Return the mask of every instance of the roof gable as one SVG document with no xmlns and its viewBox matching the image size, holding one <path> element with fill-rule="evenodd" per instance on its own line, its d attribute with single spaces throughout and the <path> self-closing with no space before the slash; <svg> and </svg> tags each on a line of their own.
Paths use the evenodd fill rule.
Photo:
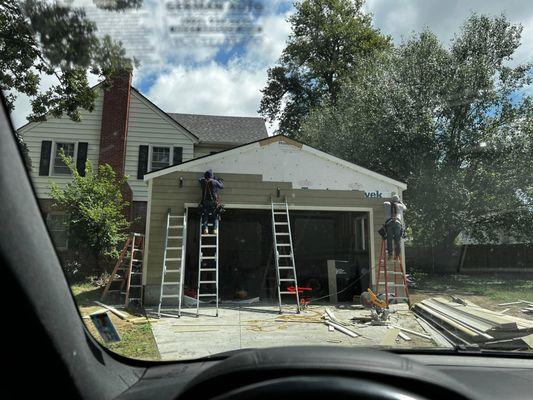
<svg viewBox="0 0 533 400">
<path fill-rule="evenodd" d="M 242 173 L 262 175 L 265 181 L 274 181 L 291 182 L 294 188 L 303 188 L 325 190 L 358 190 L 368 192 L 378 191 L 385 194 L 406 190 L 406 184 L 387 177 L 336 157 L 294 140 L 281 135 L 277 135 L 235 148 L 211 155 L 191 160 L 181 164 L 147 174 L 144 180 L 148 180 L 177 171 L 189 171 L 202 172 L 208 169 L 213 169 L 217 174 L 231 173 L 242 174 Z"/>
<path fill-rule="evenodd" d="M 212 143 L 242 144 L 269 137 L 266 129 L 264 119 L 257 117 L 246 117 L 224 116 L 206 115 L 173 113 L 167 113 L 170 117 L 185 127 L 199 138 L 201 142 Z"/>
</svg>

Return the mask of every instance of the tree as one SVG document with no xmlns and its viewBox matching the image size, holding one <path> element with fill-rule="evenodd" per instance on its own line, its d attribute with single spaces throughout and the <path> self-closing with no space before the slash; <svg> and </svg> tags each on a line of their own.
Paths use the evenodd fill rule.
<svg viewBox="0 0 533 400">
<path fill-rule="evenodd" d="M 0 89 L 3 93 L 9 110 L 12 111 L 17 94 L 26 94 L 31 101 L 32 112 L 28 118 L 29 122 L 45 120 L 47 115 L 58 117 L 65 114 L 74 121 L 80 121 L 80 107 L 92 112 L 97 94 L 90 88 L 87 78 L 88 73 L 99 75 L 102 79 L 111 77 L 121 71 L 132 69 L 132 60 L 127 57 L 120 43 L 115 42 L 107 35 L 100 39 L 96 35 L 96 25 L 87 19 L 84 10 L 67 7 L 58 2 L 45 2 L 34 0 L 0 0 Z M 139 7 L 141 0 L 121 0 L 117 2 L 105 1 L 100 7 L 108 9 L 123 10 L 129 7 Z M 40 88 L 41 76 L 53 76 L 57 82 L 45 90 Z M 27 160 L 27 150 L 20 137 L 16 137 Z"/>
<path fill-rule="evenodd" d="M 318 106 L 323 100 L 336 101 L 343 79 L 350 75 L 354 75 L 360 67 L 361 58 L 390 48 L 390 39 L 381 35 L 378 30 L 371 27 L 371 16 L 362 12 L 363 0 L 303 0 L 295 4 L 296 12 L 289 18 L 292 28 L 292 32 L 277 65 L 268 70 L 267 86 L 262 91 L 263 95 L 259 111 L 270 123 L 279 119 L 279 131 L 292 136 L 297 134 L 302 119 L 312 107 Z"/>
<path fill-rule="evenodd" d="M 365 68 L 343 88 L 336 103 L 329 102 L 314 109 L 304 123 L 299 138 L 348 160 L 407 183 L 406 199 L 409 209 L 406 219 L 412 228 L 415 243 L 449 250 L 461 231 L 479 240 L 496 240 L 498 233 L 506 233 L 518 239 L 533 240 L 530 223 L 533 218 L 533 176 L 531 172 L 533 99 L 523 91 L 531 82 L 531 65 L 509 66 L 508 62 L 520 44 L 521 26 L 512 25 L 504 16 L 494 18 L 473 14 L 466 22 L 447 50 L 429 30 L 414 36 L 391 54 L 368 60 Z"/>
<path fill-rule="evenodd" d="M 86 246 L 90 250 L 96 261 L 97 270 L 100 269 L 99 261 L 101 257 L 118 258 L 119 253 L 117 248 L 127 237 L 127 230 L 130 224 L 126 219 L 124 212 L 129 203 L 123 200 L 121 189 L 126 183 L 127 178 L 117 176 L 112 167 L 107 164 L 100 165 L 97 171 L 93 171 L 91 163 L 87 162 L 84 176 L 79 174 L 72 159 L 63 155 L 63 161 L 69 168 L 74 179 L 62 188 L 55 182 L 50 182 L 51 195 L 53 202 L 53 206 L 68 213 L 69 217 L 67 227 L 69 234 L 79 245 Z"/>
</svg>

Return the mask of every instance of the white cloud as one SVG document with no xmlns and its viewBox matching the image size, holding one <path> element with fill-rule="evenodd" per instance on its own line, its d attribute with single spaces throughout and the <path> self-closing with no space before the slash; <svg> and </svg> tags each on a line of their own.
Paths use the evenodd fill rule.
<svg viewBox="0 0 533 400">
<path fill-rule="evenodd" d="M 157 80 L 146 94 L 150 99 L 167 112 L 175 112 L 243 116 L 257 116 L 260 98 L 260 90 L 265 85 L 266 76 L 263 70 L 248 69 L 240 63 L 231 63 L 226 67 L 213 62 L 198 68 L 186 68 L 181 66 L 175 67 L 166 73 L 159 76 Z"/>
</svg>

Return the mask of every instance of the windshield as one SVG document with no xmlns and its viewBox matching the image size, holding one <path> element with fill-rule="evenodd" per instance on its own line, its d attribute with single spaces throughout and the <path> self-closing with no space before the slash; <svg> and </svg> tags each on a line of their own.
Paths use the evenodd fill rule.
<svg viewBox="0 0 533 400">
<path fill-rule="evenodd" d="M 0 83 L 49 233 L 87 328 L 103 346 L 128 357 L 147 360 L 187 360 L 245 348 L 305 345 L 358 346 L 431 351 L 464 349 L 529 353 L 533 348 L 533 97 L 533 2 L 463 2 L 454 6 L 435 1 L 287 0 L 20 0 L 0 2 Z"/>
</svg>

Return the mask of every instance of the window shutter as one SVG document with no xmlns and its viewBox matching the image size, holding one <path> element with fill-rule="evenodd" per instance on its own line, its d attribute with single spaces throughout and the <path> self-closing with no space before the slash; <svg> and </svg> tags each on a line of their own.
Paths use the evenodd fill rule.
<svg viewBox="0 0 533 400">
<path fill-rule="evenodd" d="M 79 141 L 78 146 L 76 165 L 77 171 L 80 175 L 81 176 L 85 176 L 85 170 L 87 158 L 88 143 L 86 142 L 80 142 Z"/>
<path fill-rule="evenodd" d="M 148 160 L 149 146 L 147 145 L 140 145 L 139 147 L 138 168 L 137 179 L 143 179 L 144 176 L 147 172 L 148 164 Z"/>
<path fill-rule="evenodd" d="M 52 141 L 42 141 L 40 158 L 39 169 L 39 176 L 48 176 L 49 174 L 50 164 L 52 145 Z"/>
<path fill-rule="evenodd" d="M 173 150 L 173 165 L 177 165 L 182 163 L 183 152 L 183 148 L 181 147 L 174 147 Z"/>
</svg>

